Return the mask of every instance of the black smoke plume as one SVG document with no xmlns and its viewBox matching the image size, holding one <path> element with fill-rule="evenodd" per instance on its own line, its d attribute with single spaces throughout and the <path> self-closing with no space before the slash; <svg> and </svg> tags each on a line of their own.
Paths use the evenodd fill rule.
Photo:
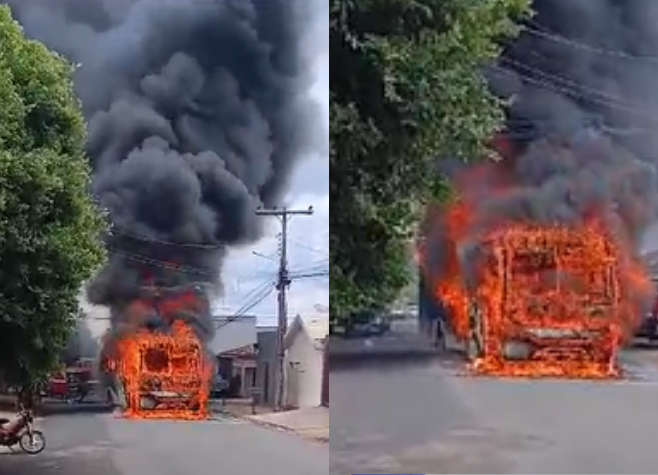
<svg viewBox="0 0 658 475">
<path fill-rule="evenodd" d="M 167 288 L 199 283 L 218 290 L 222 261 L 227 248 L 259 239 L 261 226 L 253 211 L 260 205 L 275 206 L 281 198 L 294 165 L 300 158 L 323 147 L 321 114 L 309 95 L 313 52 L 306 31 L 316 23 L 317 7 L 307 0 L 7 0 L 28 35 L 43 42 L 78 64 L 74 82 L 89 126 L 88 150 L 94 170 L 93 193 L 109 216 L 113 228 L 107 238 L 110 260 L 87 288 L 90 301 L 117 309 L 138 296 L 145 281 Z M 213 329 L 204 321 L 199 327 Z M 121 316 L 114 312 L 114 325 Z"/>
<path fill-rule="evenodd" d="M 536 0 L 533 5 L 537 15 L 528 22 L 522 36 L 511 43 L 493 71 L 491 84 L 493 91 L 511 100 L 507 128 L 509 136 L 522 151 L 512 165 L 512 176 L 518 192 L 500 202 L 487 204 L 488 215 L 502 213 L 514 219 L 573 223 L 586 218 L 594 209 L 606 215 L 636 241 L 656 216 L 658 193 L 655 176 L 658 157 L 655 129 L 658 125 L 658 96 L 655 85 L 658 74 L 658 61 L 647 58 L 658 57 L 658 28 L 653 20 L 658 12 L 658 4 L 649 0 L 582 0 L 571 2 Z"/>
<path fill-rule="evenodd" d="M 656 181 L 656 166 L 658 162 L 658 46 L 658 2 L 650 0 L 534 0 L 536 15 L 526 23 L 522 35 L 508 44 L 502 57 L 486 71 L 492 92 L 509 101 L 506 128 L 502 134 L 512 152 L 502 164 L 495 167 L 494 175 L 505 183 L 505 193 L 491 187 L 492 178 L 481 176 L 467 187 L 466 193 L 470 194 L 475 224 L 472 233 L 464 239 L 477 246 L 478 234 L 501 223 L 524 223 L 577 225 L 597 216 L 614 236 L 632 249 L 637 249 L 641 236 L 655 219 L 658 208 L 658 187 Z M 447 237 L 441 225 L 436 225 L 428 242 L 427 265 L 438 279 L 446 271 L 445 246 Z"/>
</svg>

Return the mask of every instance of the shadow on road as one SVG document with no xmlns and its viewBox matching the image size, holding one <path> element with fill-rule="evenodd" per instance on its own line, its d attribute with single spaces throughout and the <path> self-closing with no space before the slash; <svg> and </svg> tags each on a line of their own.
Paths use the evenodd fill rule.
<svg viewBox="0 0 658 475">
<path fill-rule="evenodd" d="M 463 361 L 464 357 L 463 353 L 456 349 L 450 348 L 438 348 L 417 332 L 390 332 L 380 336 L 347 338 L 335 336 L 330 337 L 327 346 L 327 362 L 330 370 L 351 369 L 356 367 L 377 365 L 420 364 L 437 360 Z"/>
</svg>

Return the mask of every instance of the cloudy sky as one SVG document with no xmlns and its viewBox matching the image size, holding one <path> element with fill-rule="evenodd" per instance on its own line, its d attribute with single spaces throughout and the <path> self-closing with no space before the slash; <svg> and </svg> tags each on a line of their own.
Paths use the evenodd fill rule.
<svg viewBox="0 0 658 475">
<path fill-rule="evenodd" d="M 313 216 L 299 216 L 292 219 L 289 226 L 289 266 L 293 274 L 316 274 L 328 271 L 329 211 L 328 185 L 329 177 L 327 149 L 319 150 L 315 156 L 309 156 L 299 165 L 292 182 L 287 202 L 281 204 L 294 208 L 306 208 L 313 206 L 314 212 Z M 272 218 L 267 237 L 254 246 L 232 252 L 224 270 L 225 296 L 215 305 L 218 313 L 232 313 L 253 305 L 246 313 L 258 315 L 260 324 L 272 324 L 276 322 L 276 298 L 274 292 L 263 298 L 262 302 L 255 304 L 270 287 L 276 276 L 279 223 Z M 312 59 L 314 72 L 317 79 L 311 92 L 322 105 L 327 144 L 328 140 L 329 53 L 328 38 L 328 0 L 314 2 L 319 10 L 318 21 L 308 39 L 308 54 Z M 290 315 L 314 313 L 324 310 L 328 304 L 329 285 L 327 276 L 294 279 L 289 292 Z"/>
</svg>

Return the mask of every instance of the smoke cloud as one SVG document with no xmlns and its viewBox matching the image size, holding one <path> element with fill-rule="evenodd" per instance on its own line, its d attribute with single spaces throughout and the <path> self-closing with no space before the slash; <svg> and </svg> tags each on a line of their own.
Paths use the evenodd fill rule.
<svg viewBox="0 0 658 475">
<path fill-rule="evenodd" d="M 518 192 L 486 205 L 486 215 L 504 214 L 512 219 L 572 223 L 587 218 L 594 211 L 604 214 L 610 224 L 622 229 L 634 243 L 655 218 L 658 207 L 658 191 L 655 174 L 658 161 L 655 130 L 658 126 L 658 94 L 655 85 L 658 74 L 658 61 L 647 58 L 658 53 L 658 3 L 647 0 L 628 2 L 621 0 L 584 0 L 573 2 L 538 0 L 533 3 L 537 14 L 528 24 L 522 36 L 511 44 L 494 70 L 491 83 L 494 91 L 511 100 L 508 124 L 509 135 L 522 149 L 511 170 L 512 182 L 518 186 Z"/>
<path fill-rule="evenodd" d="M 88 293 L 92 303 L 118 308 L 138 296 L 146 279 L 166 288 L 201 283 L 212 289 L 220 289 L 221 263 L 227 248 L 252 242 L 261 236 L 260 220 L 254 214 L 255 207 L 278 205 L 293 168 L 302 157 L 326 149 L 321 112 L 308 93 L 313 79 L 310 64 L 316 54 L 306 33 L 316 22 L 317 9 L 305 0 L 7 0 L 28 35 L 43 42 L 78 64 L 74 82 L 88 123 L 88 149 L 94 172 L 93 192 L 114 226 L 106 239 L 111 258 L 89 286 Z M 199 321 L 208 339 L 213 326 Z M 115 326 L 123 313 L 113 312 Z"/>
<path fill-rule="evenodd" d="M 461 253 L 469 282 L 474 283 L 472 256 L 483 234 L 501 224 L 520 223 L 578 225 L 596 218 L 631 253 L 638 252 L 642 235 L 656 219 L 658 211 L 658 186 L 656 175 L 658 151 L 658 2 L 647 0 L 588 0 L 568 1 L 534 0 L 536 16 L 529 21 L 521 36 L 508 44 L 502 57 L 485 71 L 491 88 L 496 95 L 509 101 L 506 127 L 496 144 L 506 151 L 506 161 L 492 166 L 456 166 L 452 160 L 441 170 L 456 183 L 468 205 L 473 225 L 462 239 Z M 445 226 L 445 214 L 440 209 L 427 220 L 433 223 L 426 245 L 425 265 L 433 282 L 450 276 L 449 242 L 452 238 Z"/>
</svg>

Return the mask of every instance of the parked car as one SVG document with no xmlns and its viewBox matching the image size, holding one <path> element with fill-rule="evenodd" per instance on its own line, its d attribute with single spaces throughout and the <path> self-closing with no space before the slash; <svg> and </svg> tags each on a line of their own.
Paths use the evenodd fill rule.
<svg viewBox="0 0 658 475">
<path fill-rule="evenodd" d="M 346 338 L 355 337 L 365 337 L 380 336 L 389 332 L 391 327 L 389 318 L 381 312 L 369 311 L 356 312 L 348 318 L 338 324 L 332 325 L 331 332 L 332 335 L 341 336 Z"/>
<path fill-rule="evenodd" d="M 211 388 L 210 395 L 211 399 L 219 399 L 223 397 L 226 397 L 230 384 L 228 380 L 224 378 L 221 374 L 217 374 L 214 379 Z"/>
<path fill-rule="evenodd" d="M 658 341 L 658 315 L 654 312 L 649 312 L 643 318 L 640 325 L 637 330 L 635 334 L 636 338 L 641 338 L 646 339 L 652 342 L 654 341 Z"/>
<path fill-rule="evenodd" d="M 636 338 L 646 339 L 651 342 L 658 341 L 658 296 L 656 296 L 654 300 L 653 305 L 644 315 L 638 328 L 635 334 Z M 658 280 L 654 279 L 653 283 L 658 286 Z"/>
</svg>

